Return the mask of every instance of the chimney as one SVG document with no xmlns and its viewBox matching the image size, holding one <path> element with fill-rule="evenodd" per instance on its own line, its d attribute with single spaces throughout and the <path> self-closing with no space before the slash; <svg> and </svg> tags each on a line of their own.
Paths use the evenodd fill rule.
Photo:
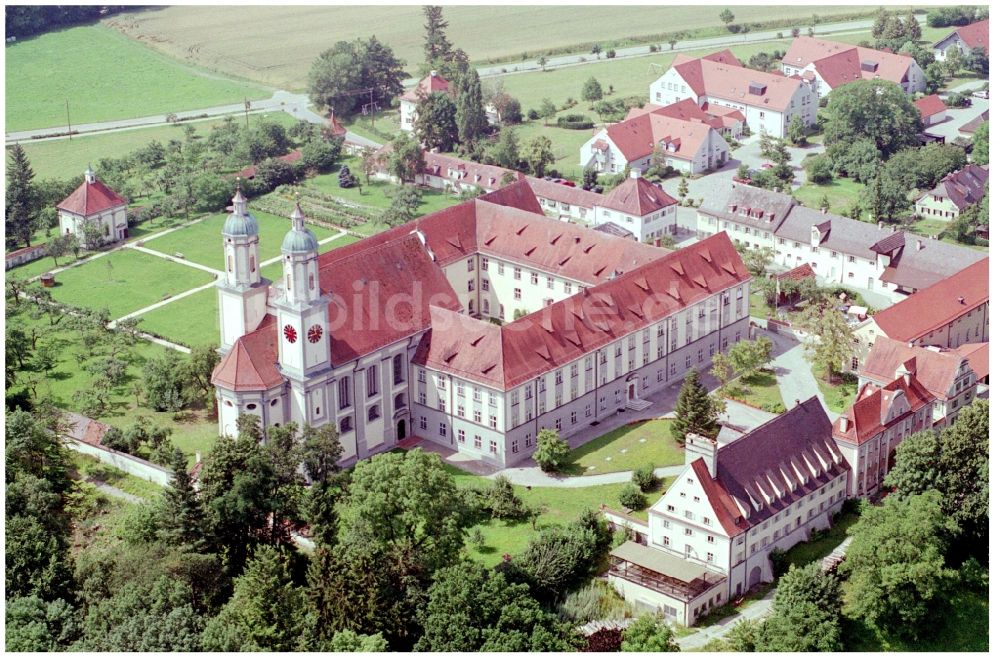
<svg viewBox="0 0 1000 660">
<path fill-rule="evenodd" d="M 691 464 L 699 458 L 703 458 L 713 480 L 716 476 L 716 463 L 718 446 L 716 441 L 697 434 L 688 433 L 686 437 L 685 454 L 685 464 Z"/>
<path fill-rule="evenodd" d="M 846 433 L 848 429 L 848 420 L 846 416 L 841 416 L 839 419 L 840 432 Z"/>
<path fill-rule="evenodd" d="M 435 70 L 431 70 L 430 73 L 430 77 L 434 78 L 438 77 L 438 72 Z"/>
<path fill-rule="evenodd" d="M 958 299 L 959 304 L 963 305 L 965 304 L 965 300 L 963 296 L 959 296 Z"/>
<path fill-rule="evenodd" d="M 637 169 L 634 169 L 630 170 L 630 178 L 634 179 L 638 179 L 641 177 L 641 173 Z"/>
</svg>

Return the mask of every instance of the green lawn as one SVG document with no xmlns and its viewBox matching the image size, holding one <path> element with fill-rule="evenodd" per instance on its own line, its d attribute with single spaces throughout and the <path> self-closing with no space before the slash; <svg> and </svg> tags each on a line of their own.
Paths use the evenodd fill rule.
<svg viewBox="0 0 1000 660">
<path fill-rule="evenodd" d="M 139 416 L 143 416 L 155 424 L 172 429 L 171 443 L 183 450 L 192 464 L 195 451 L 200 451 L 204 454 L 213 446 L 218 434 L 217 420 L 204 410 L 186 411 L 181 413 L 157 412 L 145 407 L 136 407 L 136 400 L 131 390 L 134 383 L 142 379 L 142 367 L 148 359 L 174 353 L 163 347 L 141 340 L 129 348 L 127 373 L 125 383 L 112 391 L 107 412 L 98 418 L 103 422 L 124 428 L 134 423 Z M 52 343 L 56 353 L 55 365 L 48 374 L 28 369 L 19 373 L 15 388 L 19 388 L 36 379 L 37 397 L 51 397 L 56 405 L 67 410 L 80 411 L 73 399 L 73 393 L 90 387 L 94 377 L 81 366 L 96 360 L 87 355 L 88 351 L 78 333 L 65 329 L 66 319 L 53 326 L 46 315 L 36 319 L 30 317 L 27 302 L 16 308 L 7 307 L 6 320 L 29 333 L 36 327 L 42 334 L 41 343 Z M 107 353 L 102 347 L 96 354 L 102 355 Z"/>
<path fill-rule="evenodd" d="M 750 316 L 762 319 L 766 319 L 774 315 L 774 309 L 767 304 L 764 294 L 760 291 L 753 291 L 750 296 L 750 306 L 749 310 Z"/>
<path fill-rule="evenodd" d="M 834 381 L 842 381 L 837 384 L 828 383 L 825 379 L 827 373 L 821 368 L 817 368 L 814 364 L 812 371 L 821 393 L 827 406 L 832 412 L 841 413 L 853 401 L 857 394 L 857 380 L 852 374 L 834 374 Z"/>
<path fill-rule="evenodd" d="M 51 289 L 53 297 L 60 302 L 92 309 L 108 308 L 112 318 L 118 318 L 175 294 L 207 283 L 213 279 L 211 274 L 190 267 L 172 263 L 158 257 L 129 249 L 121 250 L 56 275 L 57 286 Z"/>
<path fill-rule="evenodd" d="M 220 123 L 220 119 L 214 119 L 107 133 L 75 136 L 71 139 L 40 141 L 25 141 L 21 143 L 36 175 L 36 180 L 78 178 L 82 181 L 82 176 L 88 165 L 96 166 L 101 158 L 121 158 L 155 140 L 165 144 L 172 139 L 182 139 L 182 126 L 192 125 L 200 136 L 207 136 L 211 129 Z M 250 115 L 251 124 L 265 120 L 288 127 L 295 123 L 295 119 L 283 111 Z"/>
<path fill-rule="evenodd" d="M 684 464 L 684 451 L 670 435 L 671 422 L 667 420 L 652 420 L 635 424 L 629 424 L 601 436 L 577 448 L 570 453 L 564 473 L 573 474 L 601 474 L 633 470 L 651 463 L 656 467 Z"/>
<path fill-rule="evenodd" d="M 6 131 L 16 131 L 65 125 L 68 99 L 71 124 L 78 124 L 152 115 L 242 102 L 246 98 L 255 99 L 269 97 L 271 93 L 259 85 L 234 81 L 200 71 L 158 54 L 102 25 L 89 25 L 52 32 L 6 45 Z"/>
<path fill-rule="evenodd" d="M 222 237 L 221 233 L 227 214 L 221 213 L 208 216 L 205 220 L 148 242 L 145 247 L 170 255 L 177 253 L 183 254 L 186 260 L 220 270 L 224 268 L 224 258 Z M 260 242 L 259 247 L 260 260 L 264 261 L 279 255 L 281 242 L 291 226 L 291 220 L 253 209 L 251 203 L 251 211 L 258 221 Z M 320 241 L 331 236 L 336 232 L 311 224 L 309 227 Z"/>
<path fill-rule="evenodd" d="M 780 413 L 785 411 L 780 389 L 773 371 L 761 371 L 747 378 L 734 381 L 725 391 L 726 397 L 769 412 Z"/>
<path fill-rule="evenodd" d="M 937 238 L 936 237 L 948 227 L 950 221 L 931 218 L 925 218 L 907 227 L 911 232 Z"/>
<path fill-rule="evenodd" d="M 316 190 L 355 205 L 360 205 L 374 209 L 386 209 L 391 205 L 393 192 L 399 187 L 389 182 L 372 180 L 370 184 L 365 185 L 358 158 L 349 158 L 344 161 L 352 172 L 358 176 L 362 183 L 361 187 L 341 188 L 338 182 L 339 170 L 314 177 L 305 181 L 303 187 Z M 422 200 L 417 212 L 422 216 L 462 202 L 457 196 L 437 190 L 421 188 Z"/>
<path fill-rule="evenodd" d="M 598 511 L 602 503 L 621 510 L 617 497 L 624 484 L 608 484 L 580 488 L 536 487 L 529 488 L 515 485 L 515 492 L 529 506 L 542 508 L 543 512 L 538 519 L 535 530 L 529 521 L 518 522 L 493 520 L 479 526 L 486 542 L 482 548 L 475 548 L 470 544 L 465 547 L 471 557 L 491 566 L 501 561 L 504 553 L 515 554 L 524 550 L 530 541 L 541 529 L 556 524 L 566 524 L 586 510 Z M 445 466 L 454 475 L 458 486 L 488 485 L 489 480 L 463 472 L 451 466 Z M 668 477 L 657 491 L 647 494 L 647 507 L 652 505 L 674 479 Z M 645 518 L 646 511 L 635 513 L 636 517 Z"/>
<path fill-rule="evenodd" d="M 830 184 L 820 185 L 809 182 L 804 184 L 793 192 L 793 196 L 804 205 L 814 209 L 820 209 L 822 197 L 826 196 L 830 204 L 829 212 L 840 215 L 847 216 L 850 208 L 861 199 L 865 189 L 865 185 L 848 178 L 836 178 Z"/>
</svg>

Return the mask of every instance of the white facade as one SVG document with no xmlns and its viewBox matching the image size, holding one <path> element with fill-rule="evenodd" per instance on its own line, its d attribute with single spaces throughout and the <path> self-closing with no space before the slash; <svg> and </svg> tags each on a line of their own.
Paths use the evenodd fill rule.
<svg viewBox="0 0 1000 660">
<path fill-rule="evenodd" d="M 627 213 L 619 210 L 602 207 L 596 207 L 595 212 L 598 223 L 610 222 L 627 230 L 639 241 L 646 242 L 668 235 L 676 234 L 677 228 L 676 210 L 678 205 L 674 204 L 641 216 Z"/>
<path fill-rule="evenodd" d="M 400 104 L 401 130 L 411 132 L 414 130 L 414 125 L 417 115 L 417 103 L 401 97 Z"/>
</svg>

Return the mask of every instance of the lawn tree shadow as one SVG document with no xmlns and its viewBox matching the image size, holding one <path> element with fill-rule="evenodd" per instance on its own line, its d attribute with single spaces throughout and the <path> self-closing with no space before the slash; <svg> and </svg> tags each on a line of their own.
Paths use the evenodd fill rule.
<svg viewBox="0 0 1000 660">
<path fill-rule="evenodd" d="M 71 374 L 67 372 L 61 371 L 51 371 L 45 376 L 50 380 L 62 381 L 70 378 Z"/>
</svg>

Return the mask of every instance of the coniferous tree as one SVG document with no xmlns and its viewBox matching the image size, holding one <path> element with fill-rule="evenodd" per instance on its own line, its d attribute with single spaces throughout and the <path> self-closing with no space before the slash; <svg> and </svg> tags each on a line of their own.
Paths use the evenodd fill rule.
<svg viewBox="0 0 1000 660">
<path fill-rule="evenodd" d="M 170 486 L 164 493 L 165 502 L 162 525 L 163 535 L 168 542 L 197 551 L 204 550 L 206 543 L 205 515 L 187 467 L 185 456 L 181 450 L 175 448 L 171 462 L 172 478 Z"/>
<path fill-rule="evenodd" d="M 713 438 L 717 435 L 716 420 L 717 413 L 716 407 L 707 391 L 701 383 L 699 374 L 696 369 L 691 369 L 686 376 L 679 393 L 675 409 L 676 417 L 673 421 L 671 428 L 672 437 L 680 443 L 684 443 L 687 433 L 695 433 L 706 437 Z"/>
<path fill-rule="evenodd" d="M 445 33 L 448 23 L 443 17 L 443 8 L 439 6 L 423 6 L 423 12 L 425 19 L 425 37 L 424 50 L 426 63 L 433 68 L 445 61 L 449 60 L 452 53 L 452 46 Z"/>
<path fill-rule="evenodd" d="M 37 194 L 33 181 L 34 173 L 23 147 L 17 143 L 10 149 L 10 159 L 7 172 L 6 207 L 6 235 L 9 248 L 20 245 L 30 246 L 32 233 L 35 229 L 38 215 Z"/>
</svg>

